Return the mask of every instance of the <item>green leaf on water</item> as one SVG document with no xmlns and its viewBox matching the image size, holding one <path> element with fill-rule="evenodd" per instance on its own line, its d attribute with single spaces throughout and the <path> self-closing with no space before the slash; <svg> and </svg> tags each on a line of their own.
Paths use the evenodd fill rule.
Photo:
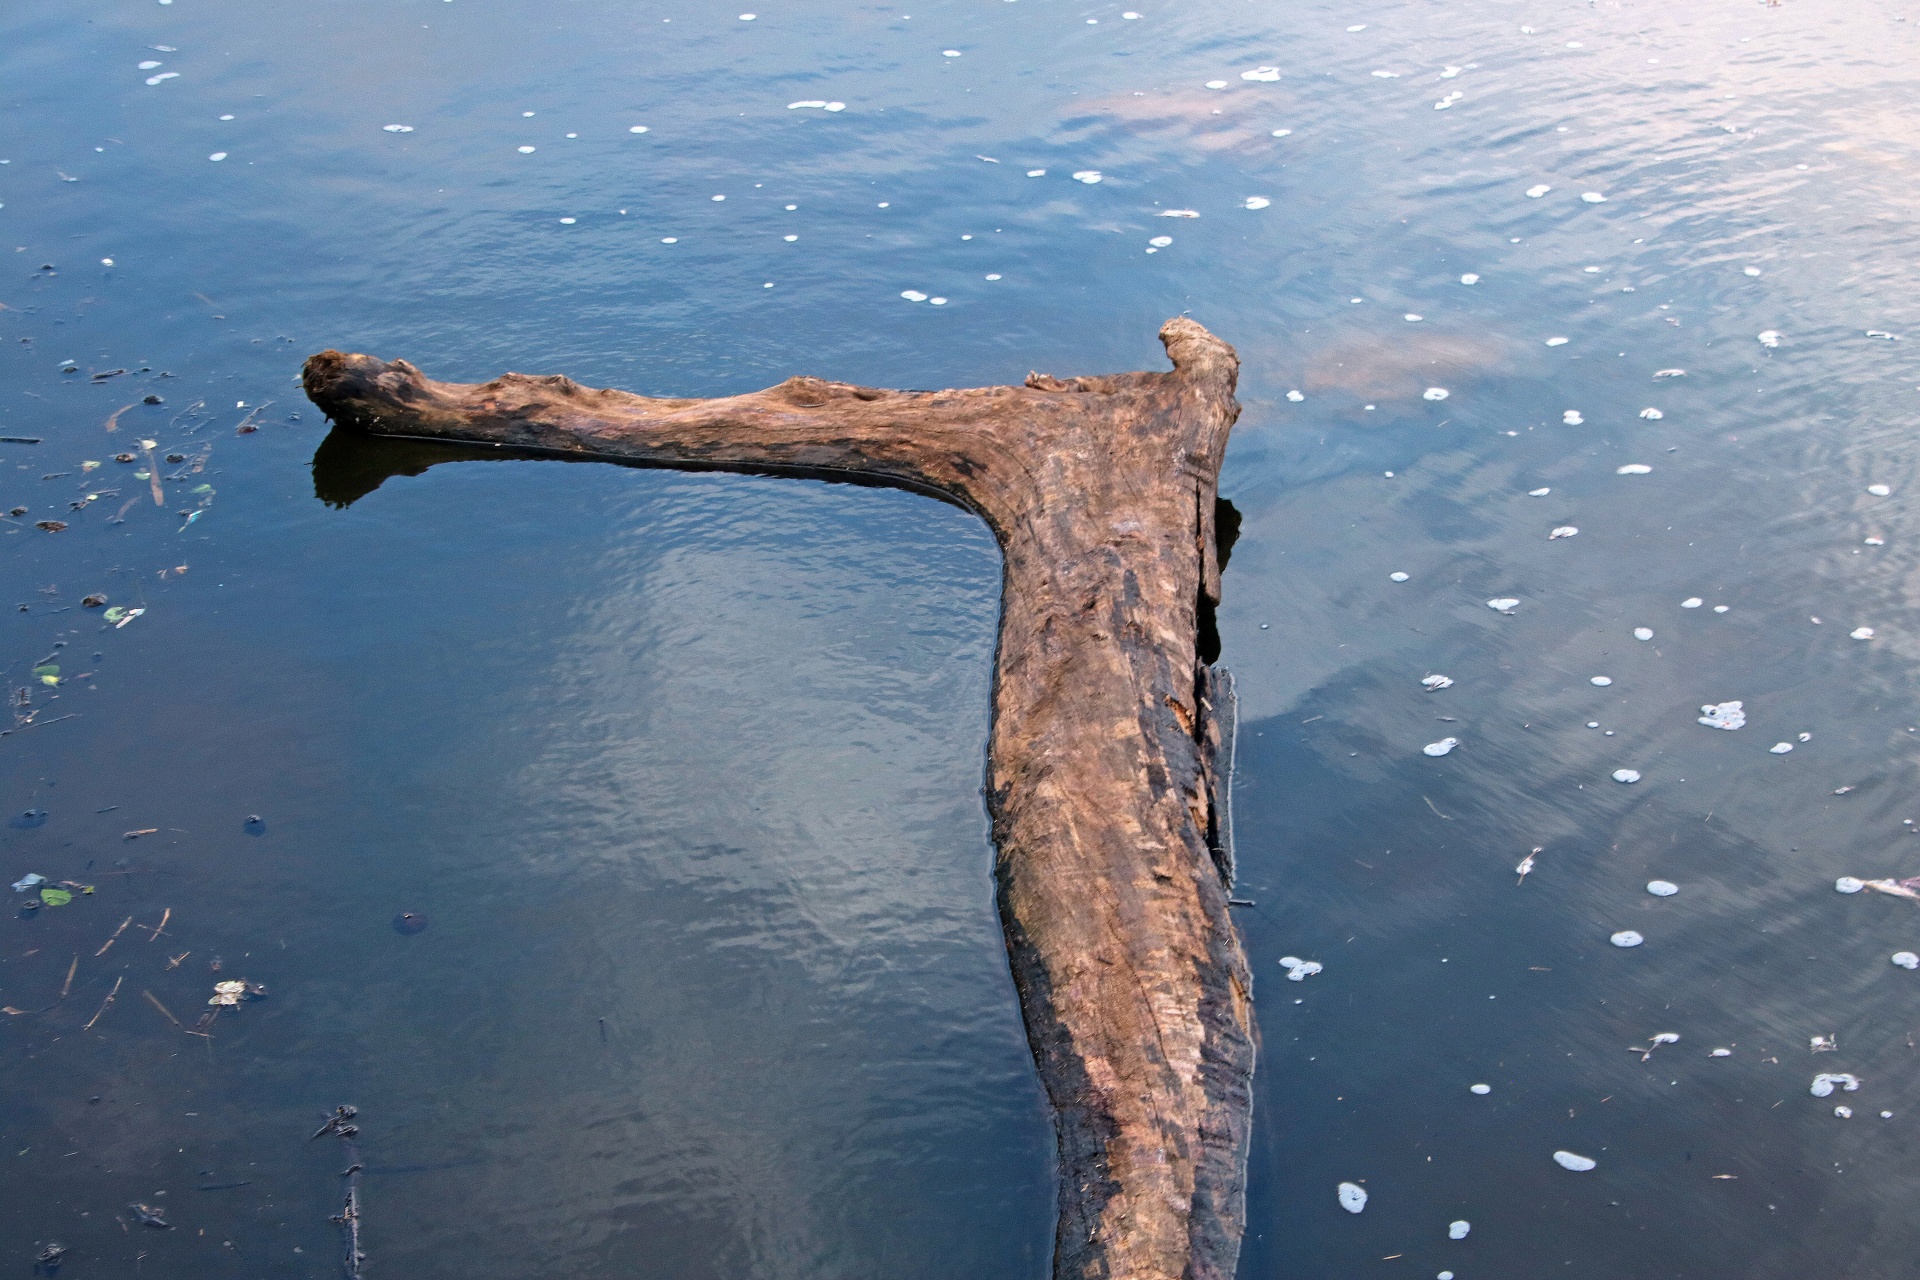
<svg viewBox="0 0 1920 1280">
<path fill-rule="evenodd" d="M 126 613 L 126 608 L 122 606 L 108 607 L 103 616 L 105 620 L 111 623 L 118 622 Z"/>
<path fill-rule="evenodd" d="M 56 664 L 46 664 L 33 669 L 32 674 L 44 684 L 50 686 L 56 686 L 60 683 L 59 676 L 60 667 Z"/>
<path fill-rule="evenodd" d="M 51 907 L 70 904 L 72 898 L 72 893 L 66 889 L 50 887 L 40 889 L 40 896 L 44 904 Z"/>
</svg>

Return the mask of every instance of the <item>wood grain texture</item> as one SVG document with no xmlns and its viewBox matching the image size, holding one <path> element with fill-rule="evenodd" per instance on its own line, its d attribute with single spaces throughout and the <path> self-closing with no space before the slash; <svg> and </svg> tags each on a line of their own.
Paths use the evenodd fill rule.
<svg viewBox="0 0 1920 1280">
<path fill-rule="evenodd" d="M 1244 1177 L 1255 1050 L 1249 970 L 1228 912 L 1226 877 L 1215 856 L 1215 763 L 1220 747 L 1213 674 L 1198 651 L 1198 628 L 1221 592 L 1214 523 L 1218 473 L 1237 410 L 1235 352 L 1196 322 L 1176 317 L 1160 331 L 1174 370 L 1073 378 L 1030 374 L 1023 385 L 922 392 L 878 390 L 802 377 L 747 395 L 710 400 L 653 398 L 512 373 L 479 386 L 433 382 L 408 363 L 326 350 L 306 361 L 305 389 L 336 423 L 375 434 L 490 443 L 672 467 L 848 473 L 946 493 L 977 511 L 997 534 L 1005 566 L 987 790 L 997 856 L 998 903 L 1029 1039 L 1055 1112 L 1060 1162 L 1054 1275 L 1062 1280 L 1232 1280 L 1244 1221 Z"/>
</svg>

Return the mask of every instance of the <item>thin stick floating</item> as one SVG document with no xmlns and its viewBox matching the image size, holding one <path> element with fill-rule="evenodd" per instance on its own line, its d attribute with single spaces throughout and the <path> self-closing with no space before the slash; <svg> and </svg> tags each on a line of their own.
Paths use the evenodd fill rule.
<svg viewBox="0 0 1920 1280">
<path fill-rule="evenodd" d="M 1177 317 L 1160 329 L 1172 371 L 1064 378 L 1030 373 L 1023 385 L 906 393 L 798 377 L 758 392 L 721 399 L 657 399 L 581 386 L 564 377 L 509 374 L 478 386 L 431 381 L 409 363 L 325 350 L 305 363 L 307 395 L 342 427 L 382 435 L 529 447 L 555 454 L 659 466 L 857 476 L 948 494 L 981 515 L 996 534 L 1006 565 L 986 797 L 996 842 L 998 905 L 1031 1047 L 1054 1109 L 1060 1159 L 1054 1276 L 1106 1280 L 1232 1280 L 1239 1249 L 1254 1056 L 1250 977 L 1230 914 L 1216 798 L 1222 693 L 1199 645 L 1221 593 L 1215 523 L 1218 476 L 1236 405 L 1237 355 L 1198 323 Z"/>
</svg>

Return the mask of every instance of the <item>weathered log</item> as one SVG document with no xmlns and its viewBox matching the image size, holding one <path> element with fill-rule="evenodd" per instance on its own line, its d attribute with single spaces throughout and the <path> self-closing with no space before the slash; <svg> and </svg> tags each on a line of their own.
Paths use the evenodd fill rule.
<svg viewBox="0 0 1920 1280">
<path fill-rule="evenodd" d="M 306 361 L 306 392 L 338 425 L 380 435 L 519 446 L 559 454 L 674 467 L 841 473 L 945 493 L 980 513 L 998 536 L 1005 567 L 988 775 L 1000 913 L 1031 1046 L 1056 1114 L 1060 1174 L 1054 1276 L 1140 1280 L 1231 1280 L 1240 1248 L 1254 1048 L 1249 972 L 1229 913 L 1223 842 L 1217 838 L 1215 678 L 1197 648 L 1220 592 L 1215 523 L 1217 480 L 1236 405 L 1237 355 L 1195 321 L 1176 317 L 1160 331 L 1174 370 L 1062 379 L 1031 373 L 1023 385 L 926 392 L 876 390 L 800 376 L 756 393 L 719 399 L 657 399 L 512 373 L 478 386 L 433 382 L 408 363 L 325 350 Z"/>
</svg>

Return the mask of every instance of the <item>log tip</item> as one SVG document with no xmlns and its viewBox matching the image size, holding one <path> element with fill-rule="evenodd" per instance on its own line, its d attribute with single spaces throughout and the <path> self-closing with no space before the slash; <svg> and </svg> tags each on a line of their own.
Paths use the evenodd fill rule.
<svg viewBox="0 0 1920 1280">
<path fill-rule="evenodd" d="M 302 369 L 302 386 L 309 399 L 338 424 L 365 427 L 372 404 L 403 402 L 414 398 L 416 390 L 425 380 L 417 369 L 405 360 L 385 361 L 373 356 L 328 349 L 307 358 Z"/>
<path fill-rule="evenodd" d="M 1214 335 L 1201 324 L 1185 316 L 1176 316 L 1166 321 L 1161 328 L 1159 336 L 1177 372 L 1188 377 L 1224 378 L 1230 386 L 1236 381 L 1239 364 L 1237 354 L 1232 346 Z"/>
</svg>

